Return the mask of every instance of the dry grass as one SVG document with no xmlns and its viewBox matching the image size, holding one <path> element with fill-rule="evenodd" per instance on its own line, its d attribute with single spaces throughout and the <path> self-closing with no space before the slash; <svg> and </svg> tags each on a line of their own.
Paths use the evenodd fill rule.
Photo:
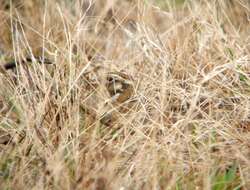
<svg viewBox="0 0 250 190">
<path fill-rule="evenodd" d="M 0 58 L 1 66 L 11 60 L 18 62 L 15 69 L 6 71 L 2 66 L 0 74 L 0 189 L 93 189 L 102 190 L 163 189 L 190 190 L 195 189 L 216 190 L 237 189 L 246 190 L 250 188 L 250 0 L 185 0 L 168 1 L 160 0 L 84 0 L 80 1 L 60 0 L 26 0 L 18 1 L 0 0 Z M 34 59 L 28 63 L 22 62 L 25 57 L 34 55 L 52 60 L 53 65 L 40 64 Z M 113 98 L 118 94 L 118 99 Z"/>
</svg>

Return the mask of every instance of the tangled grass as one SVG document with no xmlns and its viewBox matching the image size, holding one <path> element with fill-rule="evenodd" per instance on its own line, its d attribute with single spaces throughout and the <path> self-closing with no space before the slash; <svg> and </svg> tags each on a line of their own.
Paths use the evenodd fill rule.
<svg viewBox="0 0 250 190">
<path fill-rule="evenodd" d="M 18 1 L 0 0 L 0 7 L 0 142 L 0 189 L 116 189 L 120 190 L 139 189 L 188 189 L 224 190 L 229 189 L 248 190 L 250 187 L 250 0 L 175 0 L 169 1 L 165 0 L 84 0 L 80 1 L 60 0 L 26 0 Z M 130 91 L 121 102 L 113 104 L 111 95 L 106 87 L 107 73 L 126 74 Z M 109 112 L 108 122 L 102 120 L 103 114 Z M 13 62 L 11 69 L 6 70 L 5 63 Z M 125 104 L 127 109 L 118 108 Z M 120 90 L 120 96 L 127 92 Z M 47 59 L 53 64 L 45 64 Z M 38 55 L 41 61 L 35 60 Z"/>
</svg>

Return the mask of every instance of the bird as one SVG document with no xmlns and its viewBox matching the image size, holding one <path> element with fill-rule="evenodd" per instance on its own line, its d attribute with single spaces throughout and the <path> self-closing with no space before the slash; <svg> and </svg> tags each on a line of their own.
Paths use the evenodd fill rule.
<svg viewBox="0 0 250 190">
<path fill-rule="evenodd" d="M 109 126 L 117 120 L 120 114 L 118 113 L 125 113 L 130 110 L 130 103 L 133 102 L 132 98 L 134 94 L 133 77 L 123 72 L 108 72 L 106 76 L 106 81 L 105 85 L 108 92 L 110 96 L 110 100 L 109 103 L 105 104 L 105 109 L 106 111 L 101 115 L 100 120 L 101 123 L 107 126 Z"/>
<path fill-rule="evenodd" d="M 121 72 L 109 72 L 108 74 L 107 72 L 106 83 L 106 87 L 108 92 L 112 99 L 113 103 L 118 103 L 118 104 L 122 103 L 131 98 L 134 92 L 133 84 L 132 80 L 133 80 L 131 76 L 125 73 Z"/>
</svg>

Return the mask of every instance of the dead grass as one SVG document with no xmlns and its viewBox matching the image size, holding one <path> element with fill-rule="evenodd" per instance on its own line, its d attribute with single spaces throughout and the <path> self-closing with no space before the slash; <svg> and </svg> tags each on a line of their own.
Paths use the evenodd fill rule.
<svg viewBox="0 0 250 190">
<path fill-rule="evenodd" d="M 213 0 L 209 1 L 189 0 L 184 1 L 118 0 L 49 1 L 31 0 L 16 1 L 0 0 L 0 60 L 2 66 L 10 60 L 18 62 L 16 69 L 6 71 L 1 67 L 0 95 L 0 189 L 116 189 L 120 190 L 139 189 L 200 189 L 213 190 L 238 189 L 247 190 L 250 186 L 250 13 L 250 2 L 246 0 Z M 25 57 L 34 55 L 50 59 L 53 65 L 40 64 L 34 59 L 26 63 L 21 63 Z M 116 79 L 107 77 L 111 73 Z M 118 98 L 110 97 L 119 94 Z M 117 84 L 111 83 L 117 80 Z"/>
</svg>

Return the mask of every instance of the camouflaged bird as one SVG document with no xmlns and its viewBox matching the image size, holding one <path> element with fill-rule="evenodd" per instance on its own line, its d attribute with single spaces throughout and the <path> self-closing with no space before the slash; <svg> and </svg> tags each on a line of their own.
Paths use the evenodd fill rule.
<svg viewBox="0 0 250 190">
<path fill-rule="evenodd" d="M 106 83 L 106 87 L 112 99 L 112 103 L 122 103 L 129 99 L 133 94 L 134 92 L 133 86 L 132 77 L 124 73 L 118 72 L 111 72 L 107 74 Z"/>
<path fill-rule="evenodd" d="M 134 94 L 133 80 L 131 76 L 125 73 L 121 72 L 111 72 L 107 73 L 107 74 L 105 86 L 111 98 L 109 103 L 105 104 L 105 109 L 106 111 L 101 115 L 100 122 L 105 125 L 109 125 L 117 120 L 120 114 L 129 112 L 131 106 L 131 102 L 133 102 L 132 98 Z"/>
</svg>

